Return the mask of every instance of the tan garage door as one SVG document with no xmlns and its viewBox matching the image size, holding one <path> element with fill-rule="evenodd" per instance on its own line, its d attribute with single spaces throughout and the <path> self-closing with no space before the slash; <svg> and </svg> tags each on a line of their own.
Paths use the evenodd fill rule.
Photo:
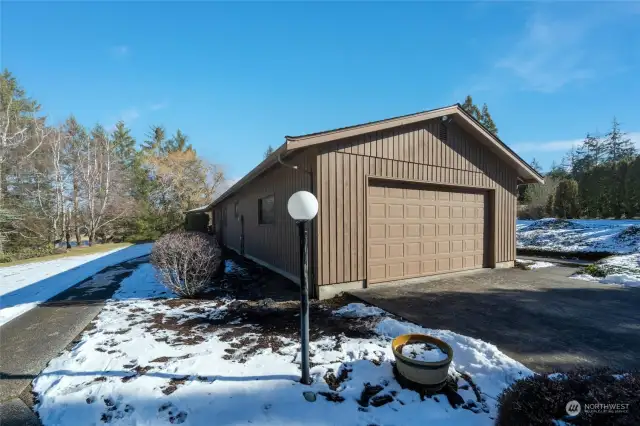
<svg viewBox="0 0 640 426">
<path fill-rule="evenodd" d="M 441 187 L 371 181 L 368 190 L 368 274 L 367 281 L 371 283 L 410 278 L 485 267 L 488 262 L 488 236 L 484 226 L 488 223 L 487 193 L 463 189 L 459 190 Z"/>
</svg>

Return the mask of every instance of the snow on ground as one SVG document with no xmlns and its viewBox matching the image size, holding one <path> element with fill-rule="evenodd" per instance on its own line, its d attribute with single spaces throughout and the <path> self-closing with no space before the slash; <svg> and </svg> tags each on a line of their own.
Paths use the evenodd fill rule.
<svg viewBox="0 0 640 426">
<path fill-rule="evenodd" d="M 386 312 L 378 307 L 372 306 L 368 306 L 361 303 L 351 303 L 347 305 L 335 311 L 334 310 L 334 315 L 353 318 L 362 318 L 367 317 L 384 315 Z"/>
<path fill-rule="evenodd" d="M 152 244 L 141 244 L 122 248 L 118 248 L 111 251 L 82 256 L 77 256 L 42 262 L 35 262 L 13 266 L 0 268 L 0 325 L 5 323 L 35 307 L 39 303 L 47 300 L 70 287 L 95 274 L 105 268 L 134 258 L 149 254 Z"/>
<path fill-rule="evenodd" d="M 141 266 L 122 282 L 120 289 L 74 347 L 51 361 L 33 383 L 38 402 L 35 407 L 44 425 L 153 425 L 172 424 L 207 425 L 211 424 L 308 425 L 428 424 L 435 425 L 492 425 L 496 414 L 496 396 L 514 380 L 534 374 L 526 367 L 503 354 L 494 345 L 445 330 L 426 329 L 356 303 L 338 311 L 359 314 L 344 321 L 329 309 L 324 318 L 315 313 L 314 327 L 323 322 L 330 328 L 318 334 L 312 327 L 310 346 L 313 384 L 307 387 L 299 383 L 299 346 L 296 340 L 297 306 L 284 301 L 279 306 L 290 307 L 287 319 L 274 314 L 274 308 L 252 308 L 239 313 L 246 302 L 224 299 L 187 301 L 171 298 L 155 280 L 152 266 Z M 426 332 L 452 345 L 454 356 L 450 373 L 458 383 L 459 405 L 454 409 L 444 394 L 422 400 L 418 393 L 400 387 L 393 375 L 391 340 L 402 333 Z M 306 402 L 304 391 L 315 392 L 316 402 Z M 329 327 L 352 327 L 349 333 L 339 333 Z"/>
<path fill-rule="evenodd" d="M 611 256 L 597 262 L 590 267 L 572 277 L 573 278 L 599 282 L 605 284 L 614 284 L 626 287 L 640 287 L 640 253 L 637 253 L 629 255 Z"/>
<path fill-rule="evenodd" d="M 528 270 L 532 270 L 536 269 L 549 267 L 556 266 L 556 264 L 550 262 L 542 261 L 537 261 L 521 259 L 516 259 L 516 266 L 520 266 Z"/>
<path fill-rule="evenodd" d="M 517 248 L 569 252 L 607 252 L 619 254 L 634 253 L 640 251 L 640 220 L 574 220 L 543 219 L 535 221 L 517 221 Z"/>
</svg>

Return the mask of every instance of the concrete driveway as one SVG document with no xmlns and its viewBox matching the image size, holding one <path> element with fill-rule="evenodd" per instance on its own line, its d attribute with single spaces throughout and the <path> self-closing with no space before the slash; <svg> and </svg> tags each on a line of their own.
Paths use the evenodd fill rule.
<svg viewBox="0 0 640 426">
<path fill-rule="evenodd" d="M 495 344 L 505 353 L 536 371 L 565 370 L 579 366 L 606 366 L 627 369 L 640 368 L 640 292 L 640 288 L 625 288 L 609 285 L 604 285 L 568 278 L 577 269 L 560 266 L 529 271 L 517 269 L 488 270 L 450 277 L 434 279 L 414 284 L 402 284 L 371 288 L 351 292 L 363 300 L 425 327 L 450 330 Z"/>
</svg>

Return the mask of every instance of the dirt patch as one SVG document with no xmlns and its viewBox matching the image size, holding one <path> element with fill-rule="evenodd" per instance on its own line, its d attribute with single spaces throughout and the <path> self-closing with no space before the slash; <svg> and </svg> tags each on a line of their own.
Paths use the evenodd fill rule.
<svg viewBox="0 0 640 426">
<path fill-rule="evenodd" d="M 230 342 L 225 359 L 243 362 L 249 357 L 258 352 L 267 349 L 277 352 L 292 342 L 299 342 L 300 318 L 299 301 L 278 301 L 267 299 L 258 301 L 248 300 L 219 301 L 218 307 L 226 302 L 226 308 L 223 315 L 218 311 L 211 308 L 211 302 L 195 299 L 181 300 L 162 300 L 157 302 L 158 306 L 187 308 L 184 315 L 176 316 L 159 312 L 153 314 L 147 324 L 146 331 L 157 336 L 156 340 L 163 341 L 171 345 L 195 345 L 201 343 L 212 334 L 216 334 L 220 340 Z M 345 295 L 338 298 L 322 302 L 310 301 L 310 339 L 317 340 L 326 336 L 344 336 L 348 338 L 365 338 L 374 336 L 369 318 L 353 318 L 346 322 L 343 318 L 332 315 L 333 310 L 357 299 Z"/>
<path fill-rule="evenodd" d="M 189 378 L 189 376 L 184 376 L 182 377 L 178 377 L 174 378 L 169 381 L 169 385 L 163 388 L 162 390 L 163 394 L 167 395 L 171 394 L 177 390 L 178 386 L 183 385 Z"/>
<path fill-rule="evenodd" d="M 191 357 L 191 353 L 186 355 L 174 357 L 170 357 L 164 356 L 156 358 L 150 361 L 150 362 L 155 363 L 165 363 L 173 360 L 177 360 L 186 359 Z"/>
<path fill-rule="evenodd" d="M 332 372 L 334 371 L 329 371 L 325 374 L 324 379 L 327 384 L 332 391 L 336 391 L 341 385 L 345 381 L 349 378 L 349 373 L 352 372 L 352 369 L 346 365 L 342 365 L 337 376 Z"/>
</svg>

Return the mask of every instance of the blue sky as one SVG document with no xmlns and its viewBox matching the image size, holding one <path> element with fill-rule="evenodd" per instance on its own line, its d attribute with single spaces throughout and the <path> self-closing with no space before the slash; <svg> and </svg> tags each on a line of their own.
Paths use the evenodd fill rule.
<svg viewBox="0 0 640 426">
<path fill-rule="evenodd" d="M 239 178 L 260 161 L 267 145 L 280 146 L 285 137 L 400 115 L 460 102 L 469 92 L 477 103 L 486 102 L 499 129 L 499 136 L 527 160 L 536 157 L 546 168 L 589 130 L 605 133 L 614 114 L 636 141 L 640 141 L 640 12 L 639 3 L 381 3 L 274 3 L 152 2 L 2 2 L 1 65 L 12 71 L 55 123 L 73 113 L 85 126 L 100 122 L 108 126 L 124 118 L 140 143 L 150 124 L 163 124 L 171 134 L 178 128 L 189 135 L 198 152 L 212 162 L 223 165 L 229 178 Z"/>
</svg>

